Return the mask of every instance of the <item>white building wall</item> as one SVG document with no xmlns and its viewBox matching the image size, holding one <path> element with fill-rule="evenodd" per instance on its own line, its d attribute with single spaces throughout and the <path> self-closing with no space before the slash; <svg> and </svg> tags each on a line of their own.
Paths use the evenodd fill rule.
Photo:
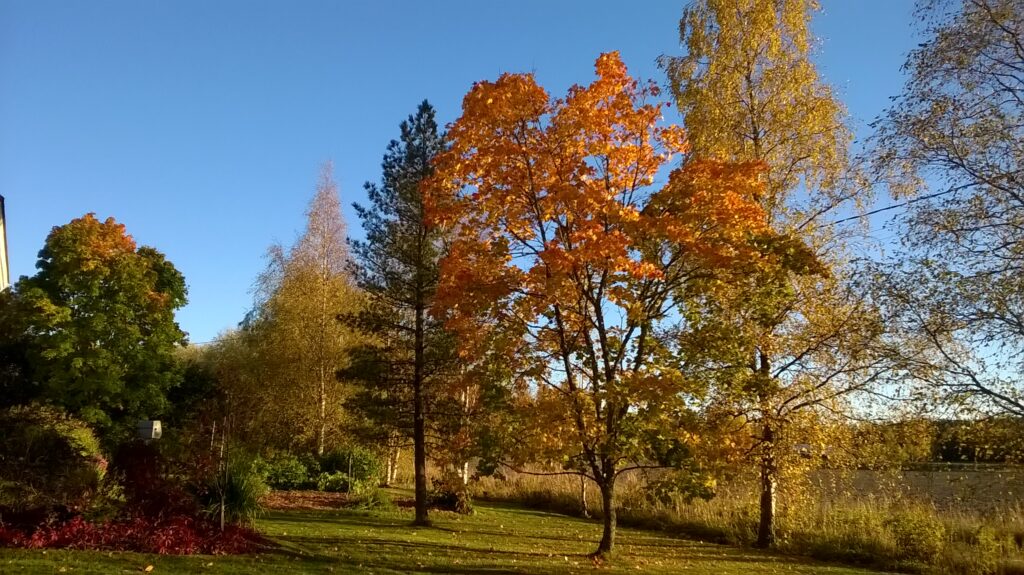
<svg viewBox="0 0 1024 575">
<path fill-rule="evenodd" d="M 3 196 L 0 196 L 0 291 L 7 288 L 10 284 L 10 278 L 8 254 L 6 226 L 6 221 Z"/>
</svg>

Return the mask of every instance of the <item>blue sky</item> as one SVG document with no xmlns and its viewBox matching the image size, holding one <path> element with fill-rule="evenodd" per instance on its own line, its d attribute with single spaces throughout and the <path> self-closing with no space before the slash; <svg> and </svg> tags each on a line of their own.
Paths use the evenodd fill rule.
<svg viewBox="0 0 1024 575">
<path fill-rule="evenodd" d="M 321 163 L 333 159 L 351 233 L 361 233 L 349 203 L 363 200 L 362 182 L 379 178 L 380 157 L 399 124 L 423 98 L 431 100 L 444 124 L 455 118 L 463 95 L 475 80 L 490 79 L 505 71 L 532 71 L 553 94 L 592 78 L 592 64 L 600 52 L 619 50 L 634 76 L 663 81 L 654 61 L 660 53 L 679 54 L 677 22 L 685 1 L 614 2 L 602 0 L 489 2 L 481 0 L 440 1 L 92 0 L 0 0 L 0 193 L 6 197 L 12 278 L 34 274 L 36 255 L 50 229 L 88 212 L 122 221 L 138 242 L 159 248 L 186 275 L 191 301 L 178 317 L 193 342 L 207 341 L 240 320 L 251 303 L 250 289 L 271 242 L 291 243 L 299 232 Z M 845 102 L 859 136 L 901 88 L 900 64 L 914 43 L 911 0 L 823 0 L 824 11 L 813 22 L 819 40 L 818 68 Z"/>
</svg>

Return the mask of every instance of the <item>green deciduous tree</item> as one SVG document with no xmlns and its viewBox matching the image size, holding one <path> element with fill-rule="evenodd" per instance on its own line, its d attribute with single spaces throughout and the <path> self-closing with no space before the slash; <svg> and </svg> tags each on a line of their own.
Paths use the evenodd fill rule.
<svg viewBox="0 0 1024 575">
<path fill-rule="evenodd" d="M 138 247 L 123 226 L 110 218 L 103 222 L 89 214 L 52 230 L 39 254 L 38 271 L 33 277 L 21 277 L 4 303 L 4 316 L 12 321 L 6 327 L 23 346 L 26 384 L 34 387 L 24 395 L 63 407 L 109 435 L 116 427 L 122 434 L 134 428 L 136 418 L 157 416 L 166 409 L 166 392 L 178 383 L 181 375 L 174 357 L 174 347 L 185 342 L 185 335 L 175 321 L 174 312 L 186 303 L 186 289 L 183 277 L 161 253 L 150 247 Z"/>
</svg>

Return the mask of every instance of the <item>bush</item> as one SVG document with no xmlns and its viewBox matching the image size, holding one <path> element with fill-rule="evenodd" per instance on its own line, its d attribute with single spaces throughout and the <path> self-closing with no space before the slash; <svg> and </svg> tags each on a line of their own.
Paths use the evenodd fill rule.
<svg viewBox="0 0 1024 575">
<path fill-rule="evenodd" d="M 926 564 L 933 563 L 946 544 L 946 531 L 944 526 L 938 518 L 922 510 L 908 510 L 893 516 L 886 524 L 891 532 L 899 555 L 901 559 L 920 562 Z"/>
<path fill-rule="evenodd" d="M 355 481 L 362 482 L 377 481 L 383 473 L 383 467 L 379 458 L 371 451 L 358 446 L 350 446 L 335 449 L 324 454 L 319 461 L 320 471 L 326 473 L 343 473 L 352 477 Z"/>
<path fill-rule="evenodd" d="M 999 565 L 999 561 L 1002 551 L 998 535 L 995 530 L 989 527 L 981 527 L 975 535 L 975 542 L 974 549 L 972 554 L 975 558 L 975 572 L 979 575 L 988 575 L 996 572 Z"/>
<path fill-rule="evenodd" d="M 392 510 L 396 508 L 394 503 L 385 491 L 376 486 L 369 486 L 359 492 L 352 502 L 355 509 L 366 510 Z"/>
<path fill-rule="evenodd" d="M 309 473 L 304 463 L 296 456 L 286 452 L 278 452 L 261 461 L 260 472 L 269 487 L 276 490 L 285 490 L 298 489 L 306 486 L 309 482 Z"/>
<path fill-rule="evenodd" d="M 305 452 L 298 455 L 297 458 L 304 467 L 307 475 L 307 486 L 311 483 L 315 484 L 314 478 L 318 476 L 322 471 L 319 458 L 311 453 Z"/>
<path fill-rule="evenodd" d="M 101 522 L 112 520 L 122 516 L 127 503 L 123 486 L 109 475 L 104 479 L 95 496 L 90 503 L 90 507 L 82 514 L 84 518 L 90 521 Z"/>
<path fill-rule="evenodd" d="M 351 478 L 343 473 L 322 473 L 317 477 L 316 486 L 319 491 L 346 493 L 354 493 L 361 492 L 367 483 Z"/>
<path fill-rule="evenodd" d="M 125 503 L 124 513 L 130 516 L 139 516 L 153 519 L 178 515 L 195 515 L 198 511 L 195 497 L 179 482 L 173 481 L 168 477 L 166 460 L 154 444 L 136 440 L 121 445 L 113 456 L 111 466 L 112 473 L 122 486 Z"/>
<path fill-rule="evenodd" d="M 87 425 L 50 406 L 15 406 L 0 412 L 0 482 L 2 497 L 0 505 L 18 509 L 65 506 L 71 508 L 82 508 L 97 491 L 105 474 L 107 462 L 103 457 L 96 437 Z"/>
<path fill-rule="evenodd" d="M 226 523 L 251 525 L 265 510 L 262 500 L 269 490 L 251 458 L 239 457 L 230 462 L 227 474 L 218 474 L 201 496 L 205 515 L 214 521 L 218 521 L 223 508 Z"/>
<path fill-rule="evenodd" d="M 447 474 L 433 482 L 432 489 L 428 496 L 428 504 L 436 508 L 456 512 L 462 514 L 471 514 L 473 510 L 471 498 L 468 488 L 457 475 Z"/>
<path fill-rule="evenodd" d="M 148 519 L 139 517 L 121 521 L 102 523 L 91 523 L 80 517 L 30 530 L 23 530 L 0 526 L 0 547 L 41 548 L 59 548 L 85 550 L 123 551 L 163 554 L 227 554 L 248 553 L 254 551 L 263 540 L 255 531 L 236 526 L 229 526 L 223 532 L 213 523 L 186 516 L 175 516 L 154 522 Z"/>
</svg>

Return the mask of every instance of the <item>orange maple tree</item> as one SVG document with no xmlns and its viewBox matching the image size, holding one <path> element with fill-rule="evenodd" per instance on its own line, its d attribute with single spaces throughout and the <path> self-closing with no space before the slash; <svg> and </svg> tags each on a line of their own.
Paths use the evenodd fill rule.
<svg viewBox="0 0 1024 575">
<path fill-rule="evenodd" d="M 571 87 L 564 98 L 554 99 L 528 74 L 504 74 L 496 81 L 477 82 L 464 99 L 462 115 L 449 128 L 450 149 L 437 159 L 435 177 L 423 187 L 431 220 L 451 232 L 450 254 L 444 259 L 435 307 L 459 335 L 465 360 L 499 355 L 513 368 L 515 382 L 535 398 L 541 443 L 562 449 L 565 459 L 596 483 L 602 494 L 604 533 L 596 554 L 611 553 L 615 534 L 615 481 L 627 469 L 671 464 L 672 454 L 686 453 L 700 439 L 683 427 L 701 384 L 683 378 L 669 332 L 685 322 L 679 308 L 688 287 L 721 269 L 759 257 L 755 239 L 767 230 L 764 214 L 753 199 L 761 188 L 761 166 L 696 160 L 670 173 L 664 186 L 656 183 L 673 157 L 688 151 L 684 130 L 664 123 L 656 85 L 631 79 L 617 52 L 600 55 L 593 84 Z"/>
</svg>

